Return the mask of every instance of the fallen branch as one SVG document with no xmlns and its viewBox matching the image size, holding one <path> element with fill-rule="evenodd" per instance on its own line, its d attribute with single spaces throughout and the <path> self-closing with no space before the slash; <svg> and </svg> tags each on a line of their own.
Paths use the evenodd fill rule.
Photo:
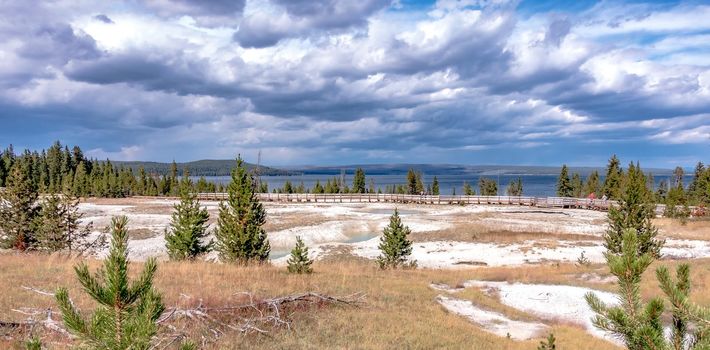
<svg viewBox="0 0 710 350">
<path fill-rule="evenodd" d="M 285 329 L 290 330 L 292 325 L 290 317 L 293 313 L 287 313 L 288 308 L 308 306 L 340 305 L 358 307 L 364 303 L 365 294 L 357 293 L 342 297 L 335 297 L 312 292 L 268 299 L 256 300 L 252 294 L 247 292 L 240 292 L 250 300 L 243 304 L 219 307 L 203 307 L 201 299 L 198 306 L 193 308 L 180 308 L 176 307 L 167 309 L 159 320 L 158 324 L 164 324 L 181 319 L 189 320 L 185 326 L 189 325 L 192 332 L 196 324 L 204 326 L 207 335 L 203 335 L 203 344 L 216 341 L 228 332 L 268 335 L 271 329 Z M 172 334 L 161 339 L 154 348 L 163 348 L 165 344 L 173 344 L 177 341 L 177 337 L 183 338 L 187 337 L 187 331 L 177 329 L 170 325 L 165 325 L 171 328 Z"/>
</svg>

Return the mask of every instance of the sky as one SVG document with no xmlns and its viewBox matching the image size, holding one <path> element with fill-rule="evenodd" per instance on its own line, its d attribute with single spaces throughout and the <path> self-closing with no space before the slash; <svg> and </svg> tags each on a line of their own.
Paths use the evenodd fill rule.
<svg viewBox="0 0 710 350">
<path fill-rule="evenodd" d="M 82 0 L 14 1 L 0 0 L 0 146 L 36 149 L 46 148 L 55 140 L 82 147 L 89 156 L 117 160 L 181 161 L 234 158 L 237 153 L 254 162 L 260 150 L 262 163 L 272 165 L 326 165 L 376 163 L 426 163 L 603 166 L 611 154 L 650 167 L 691 167 L 698 161 L 710 162 L 710 1 L 658 1 L 354 0 L 200 0 L 104 1 Z"/>
</svg>

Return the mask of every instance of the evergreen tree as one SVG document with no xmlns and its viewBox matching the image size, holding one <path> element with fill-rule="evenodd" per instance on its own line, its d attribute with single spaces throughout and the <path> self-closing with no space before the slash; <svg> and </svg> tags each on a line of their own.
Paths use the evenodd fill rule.
<svg viewBox="0 0 710 350">
<path fill-rule="evenodd" d="M 178 178 L 178 168 L 176 162 L 173 160 L 171 164 L 170 175 L 168 186 L 169 188 L 168 192 L 172 195 L 178 195 L 180 190 L 180 184 Z"/>
<path fill-rule="evenodd" d="M 196 195 L 192 191 L 192 182 L 189 177 L 189 173 L 187 173 L 180 182 L 180 202 L 174 206 L 174 211 L 172 215 L 170 226 L 165 232 L 166 246 L 169 257 L 173 260 L 178 260 L 193 259 L 202 254 L 208 252 L 211 248 L 213 242 L 204 242 L 208 234 L 207 230 L 208 226 L 209 215 L 207 209 L 202 207 Z"/>
<path fill-rule="evenodd" d="M 433 177 L 431 188 L 432 186 L 432 192 L 431 190 L 432 195 L 440 195 L 440 187 L 439 182 L 436 176 Z"/>
<path fill-rule="evenodd" d="M 362 168 L 357 168 L 354 175 L 352 187 L 352 193 L 365 193 L 366 187 L 366 179 L 365 174 Z"/>
<path fill-rule="evenodd" d="M 85 197 L 89 195 L 88 190 L 88 183 L 87 185 L 88 180 L 86 171 L 86 167 L 83 161 L 80 161 L 77 166 L 72 186 L 72 194 L 77 197 Z"/>
<path fill-rule="evenodd" d="M 4 248 L 12 248 L 22 251 L 33 248 L 35 242 L 34 225 L 38 212 L 38 208 L 36 202 L 38 197 L 37 186 L 32 182 L 31 175 L 31 165 L 28 159 L 24 159 L 15 163 L 7 180 L 7 185 L 4 191 L 0 191 L 0 246 Z"/>
<path fill-rule="evenodd" d="M 287 180 L 285 182 L 282 190 L 284 194 L 285 193 L 289 194 L 294 193 L 294 190 L 291 182 Z"/>
<path fill-rule="evenodd" d="M 690 208 L 689 208 L 687 196 L 683 187 L 682 181 L 678 181 L 676 177 L 676 185 L 669 190 L 664 201 L 665 205 L 664 217 L 681 219 L 684 222 L 690 215 Z"/>
<path fill-rule="evenodd" d="M 290 258 L 287 261 L 288 265 L 287 269 L 289 273 L 306 274 L 312 273 L 312 268 L 311 266 L 313 262 L 308 256 L 308 248 L 298 235 L 296 238 L 296 246 L 292 249 Z"/>
<path fill-rule="evenodd" d="M 408 194 L 412 195 L 417 194 L 417 177 L 416 172 L 411 167 L 408 171 L 407 178 L 407 194 Z"/>
<path fill-rule="evenodd" d="M 608 213 L 609 227 L 604 236 L 605 240 L 605 246 L 611 253 L 621 254 L 623 235 L 628 229 L 633 229 L 638 235 L 639 256 L 648 252 L 654 257 L 659 256 L 664 240 L 656 239 L 658 231 L 653 225 L 651 220 L 655 215 L 655 204 L 652 199 L 652 194 L 647 190 L 645 177 L 639 165 L 631 163 L 628 170 L 628 174 L 624 190 L 620 195 L 618 206 L 611 206 Z"/>
<path fill-rule="evenodd" d="M 80 221 L 83 216 L 79 211 L 78 206 L 78 200 L 67 195 L 60 195 L 52 194 L 43 199 L 35 225 L 36 229 L 36 241 L 37 248 L 43 250 L 51 252 L 68 250 L 70 254 L 76 250 L 82 251 L 91 246 L 91 242 L 86 241 L 87 237 L 91 234 L 91 224 L 82 227 Z"/>
<path fill-rule="evenodd" d="M 262 227 L 265 223 L 266 217 L 266 212 L 259 200 L 254 190 L 253 176 L 248 173 L 241 157 L 237 157 L 237 167 L 232 171 L 231 182 L 227 188 L 228 198 L 227 202 L 220 203 L 219 210 L 219 217 L 215 231 L 216 243 L 215 247 L 223 261 L 245 264 L 253 261 L 264 262 L 269 258 L 270 248 L 266 233 Z"/>
<path fill-rule="evenodd" d="M 654 260 L 653 255 L 647 252 L 639 255 L 640 248 L 637 234 L 632 228 L 624 231 L 620 255 L 606 251 L 605 255 L 609 269 L 618 280 L 620 305 L 614 306 L 606 305 L 591 292 L 584 297 L 596 316 L 591 320 L 597 328 L 607 331 L 623 340 L 627 348 L 636 350 L 655 349 L 671 349 L 678 350 L 710 348 L 710 309 L 697 306 L 689 301 L 691 283 L 688 263 L 677 266 L 675 282 L 671 277 L 666 267 L 662 266 L 656 269 L 656 276 L 662 290 L 672 306 L 672 314 L 670 339 L 665 339 L 662 318 L 665 303 L 659 298 L 654 298 L 647 302 L 641 301 L 640 286 L 643 273 Z"/>
<path fill-rule="evenodd" d="M 602 194 L 607 196 L 607 198 L 612 199 L 619 199 L 621 192 L 622 183 L 623 177 L 623 173 L 620 167 L 620 160 L 614 155 L 610 159 L 608 163 L 606 171 L 606 176 L 603 185 L 602 190 Z"/>
<path fill-rule="evenodd" d="M 157 268 L 157 264 L 154 258 L 147 259 L 140 277 L 131 283 L 128 279 L 128 237 L 126 216 L 112 219 L 112 241 L 108 257 L 104 261 L 104 267 L 92 276 L 87 264 L 81 263 L 75 269 L 78 278 L 85 292 L 91 296 L 99 305 L 90 319 L 86 321 L 70 301 L 67 288 L 59 288 L 56 294 L 57 302 L 67 329 L 79 338 L 85 347 L 97 349 L 150 349 L 153 336 L 157 333 L 157 320 L 164 310 L 160 294 L 153 287 L 153 281 Z"/>
<path fill-rule="evenodd" d="M 421 172 L 416 172 L 415 176 L 416 180 L 416 193 L 414 194 L 419 194 L 424 193 L 425 188 L 423 180 L 423 176 Z"/>
<path fill-rule="evenodd" d="M 368 193 L 375 193 L 375 183 L 373 178 L 370 178 L 368 189 Z"/>
<path fill-rule="evenodd" d="M 556 350 L 556 343 L 555 345 L 556 339 L 553 333 L 550 333 L 546 339 L 545 341 L 541 341 L 537 349 L 538 350 Z"/>
<path fill-rule="evenodd" d="M 690 266 L 686 263 L 682 263 L 676 267 L 676 279 L 674 282 L 668 270 L 665 266 L 661 266 L 656 269 L 656 276 L 659 282 L 660 287 L 669 300 L 672 308 L 672 313 L 670 347 L 675 350 L 696 349 L 710 349 L 710 309 L 700 307 L 690 302 L 689 299 L 691 286 L 690 275 Z"/>
<path fill-rule="evenodd" d="M 322 194 L 326 191 L 325 190 L 321 184 L 320 184 L 319 180 L 317 180 L 312 192 L 318 194 Z"/>
<path fill-rule="evenodd" d="M 464 181 L 463 185 L 463 189 L 464 195 L 471 196 L 475 195 L 475 192 L 472 187 L 468 182 Z"/>
<path fill-rule="evenodd" d="M 701 185 L 704 175 L 705 171 L 705 167 L 702 162 L 698 162 L 694 170 L 694 174 L 690 184 L 688 188 L 688 193 L 693 199 L 697 199 L 701 197 L 701 193 L 703 188 L 702 183 Z"/>
<path fill-rule="evenodd" d="M 478 184 L 479 186 L 479 191 L 480 195 L 485 196 L 495 196 L 498 194 L 498 190 L 497 183 L 495 180 L 487 178 L 481 177 Z"/>
<path fill-rule="evenodd" d="M 573 197 L 573 188 L 568 172 L 568 167 L 565 165 L 563 165 L 560 174 L 558 178 L 557 187 L 557 196 L 562 197 Z"/>
<path fill-rule="evenodd" d="M 684 188 L 683 179 L 684 175 L 684 171 L 682 167 L 677 167 L 674 169 L 673 176 L 673 181 L 672 186 L 677 187 Z"/>
<path fill-rule="evenodd" d="M 638 350 L 649 349 L 665 349 L 665 343 L 661 318 L 664 309 L 662 300 L 655 298 L 644 304 L 641 300 L 640 291 L 640 284 L 642 275 L 654 259 L 652 253 L 647 251 L 639 254 L 642 249 L 638 234 L 632 227 L 623 231 L 622 239 L 619 249 L 620 253 L 608 251 L 605 255 L 610 272 L 617 278 L 619 287 L 619 298 L 620 304 L 616 306 L 609 306 L 605 304 L 591 292 L 584 297 L 593 311 L 597 314 L 592 320 L 594 325 L 598 328 L 609 332 L 622 339 L 628 349 Z"/>
<path fill-rule="evenodd" d="M 269 182 L 263 181 L 259 181 L 259 188 L 258 192 L 261 193 L 267 193 L 269 192 L 268 183 Z"/>
<path fill-rule="evenodd" d="M 409 228 L 402 223 L 397 208 L 394 213 L 390 218 L 390 223 L 384 230 L 378 247 L 382 253 L 377 260 L 381 269 L 396 268 L 405 265 L 409 256 L 412 251 L 412 242 L 408 240 L 408 236 L 411 232 Z M 415 266 L 417 262 L 410 262 L 408 265 Z"/>
<path fill-rule="evenodd" d="M 572 177 L 571 183 L 572 189 L 572 197 L 578 198 L 582 198 L 583 184 L 580 175 L 580 174 L 575 172 Z"/>
<path fill-rule="evenodd" d="M 697 186 L 695 190 L 695 200 L 698 204 L 705 205 L 710 205 L 710 167 L 708 167 L 703 174 L 698 182 Z"/>
<path fill-rule="evenodd" d="M 519 176 L 517 179 L 511 181 L 508 186 L 506 190 L 507 195 L 510 196 L 522 196 L 523 194 L 523 187 L 522 180 Z"/>
</svg>

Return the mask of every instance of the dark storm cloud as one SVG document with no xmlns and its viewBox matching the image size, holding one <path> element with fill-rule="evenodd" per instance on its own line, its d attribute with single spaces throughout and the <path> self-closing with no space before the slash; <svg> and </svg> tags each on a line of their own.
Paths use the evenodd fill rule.
<svg viewBox="0 0 710 350">
<path fill-rule="evenodd" d="M 139 1 L 138 3 L 143 5 L 150 11 L 160 16 L 169 17 L 190 16 L 196 20 L 199 25 L 207 27 L 226 26 L 231 26 L 238 22 L 245 5 L 245 0 L 152 0 L 148 1 Z"/>
<path fill-rule="evenodd" d="M 391 0 L 364 0 L 360 1 L 340 0 L 272 0 L 273 4 L 282 9 L 283 13 L 277 15 L 275 19 L 264 13 L 258 13 L 245 17 L 241 23 L 238 30 L 234 35 L 234 40 L 244 47 L 254 47 L 261 48 L 275 45 L 281 40 L 287 38 L 305 36 L 310 34 L 341 30 L 366 24 L 368 16 L 375 12 L 384 8 L 390 4 Z"/>
<path fill-rule="evenodd" d="M 93 18 L 104 23 L 109 24 L 113 24 L 114 22 L 107 16 L 103 14 L 100 14 L 93 17 Z"/>
<path fill-rule="evenodd" d="M 276 162 L 297 163 L 320 152 L 333 162 L 359 161 L 371 156 L 386 160 L 393 155 L 427 161 L 475 162 L 484 152 L 510 151 L 524 161 L 526 155 L 558 159 L 566 149 L 588 150 L 602 143 L 688 143 L 696 146 L 710 130 L 710 75 L 706 66 L 690 63 L 654 62 L 654 47 L 620 36 L 594 37 L 597 30 L 594 14 L 545 14 L 529 19 L 517 15 L 511 4 L 466 8 L 452 1 L 411 13 L 389 11 L 390 0 L 343 1 L 270 0 L 269 7 L 255 1 L 246 7 L 244 1 L 159 1 L 131 2 L 126 7 L 88 6 L 60 1 L 52 7 L 38 6 L 32 17 L 22 16 L 31 7 L 15 3 L 0 10 L 0 39 L 9 44 L 0 47 L 4 65 L 0 67 L 0 118 L 5 122 L 0 138 L 34 140 L 77 138 L 68 141 L 99 149 L 95 154 L 169 160 L 179 155 L 196 158 L 230 156 L 236 151 L 249 152 L 263 148 L 281 154 Z M 697 38 L 685 37 L 683 30 L 667 29 L 675 32 L 673 53 L 681 57 Z M 641 16 L 610 16 L 618 29 L 634 21 L 654 19 L 648 12 Z M 594 152 L 608 152 L 613 146 L 605 144 Z M 198 26 L 181 18 L 190 15 Z M 676 24 L 664 18 L 660 25 Z M 308 40 L 283 41 L 287 38 L 303 38 Z"/>
</svg>

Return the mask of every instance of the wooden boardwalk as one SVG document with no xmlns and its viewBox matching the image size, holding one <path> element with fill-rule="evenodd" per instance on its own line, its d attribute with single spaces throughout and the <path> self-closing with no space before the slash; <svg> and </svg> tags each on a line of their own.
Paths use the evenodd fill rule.
<svg viewBox="0 0 710 350">
<path fill-rule="evenodd" d="M 391 194 L 320 194 L 306 193 L 302 194 L 260 193 L 258 198 L 263 202 L 312 203 L 401 203 L 443 205 L 452 205 L 456 204 L 463 205 L 473 204 L 482 205 L 512 205 L 531 206 L 545 208 L 575 208 L 599 210 L 606 210 L 612 205 L 616 205 L 615 201 L 597 199 L 577 198 L 548 197 L 512 196 L 477 196 L 455 195 L 413 195 Z M 197 197 L 201 200 L 223 200 L 227 198 L 227 193 L 199 193 Z"/>
</svg>

